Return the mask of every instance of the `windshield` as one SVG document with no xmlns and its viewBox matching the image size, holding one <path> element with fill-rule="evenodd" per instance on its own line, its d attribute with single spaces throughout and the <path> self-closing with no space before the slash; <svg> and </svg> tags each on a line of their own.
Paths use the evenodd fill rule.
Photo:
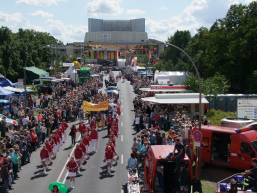
<svg viewBox="0 0 257 193">
<path fill-rule="evenodd" d="M 82 77 L 89 77 L 90 76 L 90 72 L 80 72 L 79 76 Z"/>
<path fill-rule="evenodd" d="M 253 141 L 252 143 L 251 141 L 251 143 L 254 148 L 256 152 L 257 150 L 257 141 Z"/>
<path fill-rule="evenodd" d="M 117 90 L 117 88 L 115 87 L 108 87 L 107 90 Z"/>
</svg>

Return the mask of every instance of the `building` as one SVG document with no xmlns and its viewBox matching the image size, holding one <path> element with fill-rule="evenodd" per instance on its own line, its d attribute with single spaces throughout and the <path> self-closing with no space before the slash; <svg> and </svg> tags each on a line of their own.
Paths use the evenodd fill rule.
<svg viewBox="0 0 257 193">
<path fill-rule="evenodd" d="M 139 62 L 147 53 L 150 59 L 158 58 L 160 53 L 164 50 L 164 43 L 160 41 L 152 39 L 148 39 L 148 35 L 145 31 L 145 18 L 138 19 L 126 20 L 107 20 L 88 18 L 88 32 L 86 32 L 84 42 L 76 42 L 66 45 L 66 53 L 68 57 L 76 54 L 79 60 L 86 58 L 101 63 L 101 61 L 110 60 L 115 63 L 119 58 L 126 58 L 128 63 L 137 55 L 141 58 L 138 59 Z M 64 53 L 64 48 L 59 47 Z"/>
</svg>

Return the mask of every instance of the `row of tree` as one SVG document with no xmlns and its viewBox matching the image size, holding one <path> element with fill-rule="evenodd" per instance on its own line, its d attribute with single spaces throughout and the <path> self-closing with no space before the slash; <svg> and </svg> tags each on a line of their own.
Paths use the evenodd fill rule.
<svg viewBox="0 0 257 193">
<path fill-rule="evenodd" d="M 27 67 L 34 66 L 45 70 L 53 61 L 53 54 L 51 48 L 44 48 L 44 46 L 49 45 L 57 45 L 63 44 L 48 33 L 42 32 L 37 32 L 33 30 L 27 30 L 19 29 L 18 33 L 14 33 L 7 27 L 1 27 L 0 30 L 0 71 L 4 76 L 8 78 L 12 81 L 17 82 L 17 78 L 23 78 L 23 68 L 26 62 Z"/>
<path fill-rule="evenodd" d="M 192 37 L 189 31 L 178 31 L 168 39 L 167 43 L 175 45 L 183 49 L 191 56 L 199 71 L 203 84 L 203 90 L 206 94 L 219 92 L 220 93 L 224 93 L 228 92 L 235 93 L 257 93 L 257 18 L 257 2 L 254 1 L 247 6 L 240 4 L 231 6 L 227 13 L 225 18 L 219 19 L 210 27 L 210 29 L 203 27 L 199 29 L 196 34 Z M 195 74 L 195 71 L 189 59 L 180 51 L 170 46 L 168 46 L 165 51 L 160 56 L 160 62 L 153 68 L 164 71 L 171 70 L 189 71 Z M 185 82 L 193 88 L 196 77 L 193 77 Z"/>
</svg>

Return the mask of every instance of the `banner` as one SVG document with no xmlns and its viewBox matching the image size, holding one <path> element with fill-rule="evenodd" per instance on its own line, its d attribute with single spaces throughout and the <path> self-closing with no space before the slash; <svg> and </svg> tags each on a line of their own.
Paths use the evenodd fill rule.
<svg viewBox="0 0 257 193">
<path fill-rule="evenodd" d="M 83 101 L 83 110 L 86 111 L 101 111 L 108 110 L 108 100 L 105 101 L 99 104 L 93 104 L 86 101 Z"/>
</svg>

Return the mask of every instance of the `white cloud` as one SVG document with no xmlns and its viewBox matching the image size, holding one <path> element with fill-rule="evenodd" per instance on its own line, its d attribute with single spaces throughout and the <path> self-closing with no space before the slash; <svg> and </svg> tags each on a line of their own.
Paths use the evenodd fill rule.
<svg viewBox="0 0 257 193">
<path fill-rule="evenodd" d="M 256 0 L 245 0 L 245 2 L 249 4 L 250 3 Z"/>
<path fill-rule="evenodd" d="M 59 2 L 64 2 L 67 0 L 17 0 L 16 3 L 18 4 L 22 3 L 20 4 L 25 4 L 39 6 L 51 6 L 52 4 L 57 5 L 58 5 Z"/>
<path fill-rule="evenodd" d="M 30 15 L 34 16 L 47 17 L 53 17 L 53 14 L 47 12 L 41 11 L 43 10 L 39 10 L 35 12 L 30 14 Z"/>
<path fill-rule="evenodd" d="M 128 9 L 126 12 L 126 14 L 132 15 L 141 14 L 145 14 L 145 11 L 138 9 Z"/>
<path fill-rule="evenodd" d="M 12 24 L 16 24 L 20 22 L 21 22 L 22 14 L 17 12 L 18 13 L 10 14 L 0 11 L 0 23 L 6 24 L 5 23 L 9 25 L 9 23 Z"/>
<path fill-rule="evenodd" d="M 86 12 L 88 15 L 97 16 L 98 13 L 105 14 L 115 15 L 119 15 L 119 14 L 123 13 L 123 8 L 119 7 L 121 6 L 119 5 L 121 0 L 94 0 L 92 1 L 87 3 L 86 10 Z"/>
<path fill-rule="evenodd" d="M 158 8 L 161 10 L 168 10 L 168 8 L 163 6 L 163 7 Z"/>
<path fill-rule="evenodd" d="M 237 0 L 193 0 L 191 4 L 184 9 L 180 15 L 173 17 L 161 20 L 154 20 L 150 18 L 146 18 L 146 30 L 148 33 L 149 38 L 159 39 L 157 40 L 165 41 L 178 30 L 189 30 L 193 36 L 201 26 L 210 27 L 217 19 L 224 18 L 231 4 L 239 3 Z"/>
<path fill-rule="evenodd" d="M 80 25 L 82 26 L 65 25 L 62 21 L 58 20 L 48 19 L 46 22 L 46 23 L 49 27 L 48 28 L 49 33 L 57 39 L 58 39 L 64 42 L 64 43 L 71 42 L 80 42 L 84 40 L 85 33 L 88 31 L 88 28 L 89 27 Z"/>
</svg>

